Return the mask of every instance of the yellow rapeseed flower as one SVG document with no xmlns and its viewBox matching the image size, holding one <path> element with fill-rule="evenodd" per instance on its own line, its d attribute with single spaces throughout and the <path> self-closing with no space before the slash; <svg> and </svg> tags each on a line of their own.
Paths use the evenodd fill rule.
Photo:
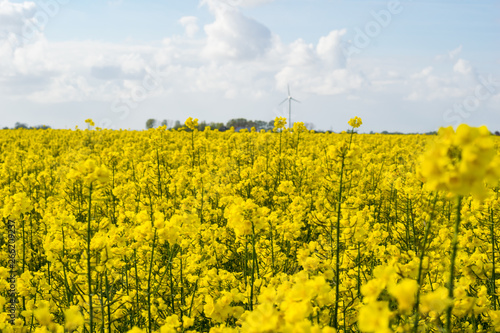
<svg viewBox="0 0 500 333">
<path fill-rule="evenodd" d="M 264 333 L 267 332 L 269 333 L 278 331 L 278 329 L 281 319 L 279 314 L 276 308 L 270 302 L 266 302 L 262 304 L 259 304 L 254 311 L 248 313 L 245 321 L 242 326 L 242 332 L 260 332 Z"/>
<path fill-rule="evenodd" d="M 485 182 L 497 183 L 500 176 L 500 164 L 495 152 L 494 145 L 490 134 L 485 126 L 477 128 L 462 124 L 454 132 L 453 127 L 441 128 L 436 142 L 420 159 L 420 175 L 430 190 L 444 190 L 456 195 L 464 196 L 471 194 L 478 198 L 484 198 L 486 194 Z"/>
<path fill-rule="evenodd" d="M 47 326 L 51 324 L 52 322 L 52 316 L 50 310 L 48 306 L 43 306 L 34 310 L 34 315 L 38 322 L 43 326 Z"/>
<path fill-rule="evenodd" d="M 88 119 L 87 120 L 86 118 L 85 123 L 89 124 L 89 126 L 94 127 L 95 125 L 94 121 L 90 118 Z"/>
<path fill-rule="evenodd" d="M 276 117 L 274 121 L 274 131 L 280 130 L 281 129 L 285 129 L 285 125 L 287 124 L 287 121 L 285 117 Z"/>
<path fill-rule="evenodd" d="M 361 331 L 364 332 L 387 333 L 392 332 L 389 328 L 389 324 L 390 318 L 392 314 L 388 306 L 388 302 L 384 301 L 375 301 L 377 302 L 372 302 L 361 307 L 359 311 L 359 319 L 358 326 Z"/>
<path fill-rule="evenodd" d="M 362 119 L 356 116 L 357 117 L 351 118 L 348 122 L 348 124 L 354 128 L 357 128 L 361 126 L 362 124 Z"/>
<path fill-rule="evenodd" d="M 496 310 L 494 311 L 490 311 L 489 314 L 492 321 L 493 326 L 496 331 L 500 330 L 500 310 Z"/>
<path fill-rule="evenodd" d="M 405 278 L 396 285 L 391 285 L 388 289 L 389 293 L 397 299 L 398 304 L 398 308 L 401 312 L 405 312 L 410 311 L 413 307 L 415 303 L 415 299 L 416 293 L 418 289 L 418 283 L 414 280 Z"/>
<path fill-rule="evenodd" d="M 307 132 L 307 129 L 303 122 L 295 122 L 293 125 L 293 132 L 296 133 Z"/>
<path fill-rule="evenodd" d="M 422 295 L 420 301 L 420 309 L 423 313 L 427 313 L 433 311 L 440 314 L 445 310 L 452 304 L 452 300 L 448 296 L 448 289 L 444 287 L 440 287 L 434 291 L 426 294 Z"/>
<path fill-rule="evenodd" d="M 198 119 L 196 118 L 195 117 L 194 121 L 192 117 L 188 117 L 190 118 L 186 119 L 185 124 L 189 129 L 193 130 L 198 127 Z"/>
<path fill-rule="evenodd" d="M 83 315 L 82 315 L 78 306 L 74 305 L 75 306 L 70 306 L 70 308 L 64 311 L 65 319 L 65 329 L 72 331 L 84 325 L 85 321 Z"/>
</svg>

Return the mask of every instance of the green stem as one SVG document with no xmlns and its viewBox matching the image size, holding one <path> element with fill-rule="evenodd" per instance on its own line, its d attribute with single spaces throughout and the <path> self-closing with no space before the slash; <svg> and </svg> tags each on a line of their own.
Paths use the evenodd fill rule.
<svg viewBox="0 0 500 333">
<path fill-rule="evenodd" d="M 191 167 L 192 171 L 194 169 L 195 159 L 195 153 L 194 136 L 194 130 L 193 128 L 191 138 L 192 154 L 192 163 Z"/>
<path fill-rule="evenodd" d="M 147 332 L 152 332 L 152 325 L 153 319 L 152 321 L 151 306 L 151 284 L 152 272 L 153 266 L 154 254 L 156 239 L 156 229 L 155 227 L 153 238 L 150 263 L 149 270 L 148 279 L 147 292 L 148 312 L 148 327 L 149 331 Z"/>
<path fill-rule="evenodd" d="M 105 312 L 104 307 L 105 306 L 104 303 L 103 298 L 101 297 L 99 297 L 101 307 L 100 311 L 101 309 L 101 332 L 105 332 L 105 320 L 104 316 Z M 99 277 L 100 279 L 99 284 L 98 284 L 100 289 L 99 291 L 101 296 L 103 295 L 103 278 L 101 274 Z"/>
<path fill-rule="evenodd" d="M 87 235 L 87 271 L 89 299 L 89 303 L 90 331 L 92 333 L 93 331 L 93 315 L 92 292 L 92 288 L 91 265 L 90 255 L 91 235 L 91 210 L 92 188 L 92 182 L 89 187 L 89 205 L 88 212 Z"/>
<path fill-rule="evenodd" d="M 180 265 L 180 285 L 181 301 L 181 305 L 184 306 L 186 305 L 185 300 L 183 278 L 183 270 L 182 251 L 182 247 L 180 247 L 179 257 Z M 182 307 L 181 310 L 181 316 L 183 315 L 182 311 Z"/>
<path fill-rule="evenodd" d="M 335 290 L 336 298 L 334 314 L 334 328 L 338 330 L 338 319 L 339 299 L 340 271 L 339 273 L 340 267 L 340 226 L 341 214 L 342 192 L 342 184 L 343 180 L 344 164 L 345 160 L 343 155 L 342 161 L 340 177 L 339 183 L 338 202 L 337 212 L 336 235 L 336 254 L 335 252 L 336 257 L 335 270 L 336 270 L 335 275 Z"/>
<path fill-rule="evenodd" d="M 174 250 L 175 250 L 174 246 L 170 246 L 169 269 L 170 290 L 171 300 L 172 313 L 176 314 L 175 313 L 175 296 L 174 289 L 173 272 L 173 268 Z"/>
<path fill-rule="evenodd" d="M 107 308 L 108 326 L 108 332 L 112 332 L 111 327 L 112 320 L 111 319 L 111 305 L 109 289 L 110 289 L 107 271 L 107 267 L 105 270 L 105 286 L 106 290 Z"/>
<path fill-rule="evenodd" d="M 279 157 L 278 172 L 278 176 L 277 183 L 279 186 L 281 179 L 282 161 L 282 130 L 280 131 L 279 140 Z"/>
<path fill-rule="evenodd" d="M 22 267 L 22 273 L 24 273 L 26 264 L 26 254 L 25 247 L 26 249 L 25 240 L 25 225 L 24 216 L 21 217 L 22 227 L 22 235 L 23 251 L 22 255 L 23 257 L 22 262 L 23 260 Z M 22 296 L 22 309 L 25 310 L 26 310 L 26 300 L 25 296 Z"/>
<path fill-rule="evenodd" d="M 254 288 L 255 276 L 255 272 L 257 264 L 255 240 L 255 230 L 253 222 L 252 223 L 252 261 L 251 282 L 251 286 L 250 305 L 250 309 L 252 312 L 253 308 Z"/>
<path fill-rule="evenodd" d="M 358 254 L 357 261 L 357 295 L 360 301 L 361 301 L 361 297 L 362 297 L 360 289 L 361 289 L 361 250 L 360 252 L 361 245 L 359 242 L 357 245 L 357 256 Z"/>
<path fill-rule="evenodd" d="M 274 278 L 274 274 L 275 268 L 274 270 L 275 265 L 274 250 L 273 230 L 273 227 L 271 221 L 270 224 L 270 233 L 271 251 L 271 267 L 272 275 Z"/>
<path fill-rule="evenodd" d="M 198 285 L 199 279 L 197 279 L 195 283 L 195 284 L 192 297 L 191 298 L 191 303 L 189 309 L 188 316 L 191 317 L 192 310 L 197 289 L 198 289 Z"/>
<path fill-rule="evenodd" d="M 342 199 L 343 185 L 343 175 L 345 167 L 345 159 L 347 154 L 350 149 L 352 142 L 354 130 L 352 129 L 347 150 L 343 151 L 342 154 L 341 166 L 339 184 L 338 198 L 337 203 L 337 211 L 336 234 L 336 250 L 335 254 L 336 258 L 335 269 L 335 290 L 336 298 L 333 321 L 333 327 L 338 330 L 338 323 L 339 297 L 340 293 L 339 289 L 340 283 L 340 232 L 341 210 Z M 330 239 L 332 239 L 332 224 L 330 224 Z"/>
<path fill-rule="evenodd" d="M 491 280 L 491 288 L 492 288 L 491 292 L 493 300 L 493 306 L 494 310 L 497 310 L 497 306 L 496 283 L 495 285 L 496 278 L 495 247 L 495 233 L 494 226 L 493 211 L 494 210 L 490 209 L 490 219 L 491 225 L 490 229 L 491 237 L 492 261 Z"/>
<path fill-rule="evenodd" d="M 461 220 L 461 202 L 462 198 L 460 195 L 457 197 L 456 218 L 456 222 L 454 228 L 454 233 L 452 242 L 451 265 L 450 270 L 449 285 L 448 283 L 449 291 L 449 297 L 453 302 L 454 281 L 455 265 L 455 261 L 457 253 L 459 228 Z M 446 332 L 451 333 L 451 316 L 453 307 L 453 303 L 447 308 L 446 319 Z"/>
<path fill-rule="evenodd" d="M 134 250 L 134 257 L 133 264 L 134 262 L 135 279 L 136 297 L 135 308 L 135 312 L 136 318 L 140 318 L 140 312 L 139 293 L 139 280 L 138 276 L 137 259 L 137 252 L 135 247 Z"/>
<path fill-rule="evenodd" d="M 63 253 L 63 258 L 61 258 L 61 261 L 65 260 L 67 262 L 63 262 L 62 268 L 63 268 L 64 283 L 66 291 L 67 301 L 67 306 L 71 305 L 72 298 L 70 295 L 70 290 L 67 276 L 66 267 L 68 263 L 66 252 L 65 243 L 65 238 L 64 225 L 61 224 L 62 236 L 62 241 L 63 249 L 62 247 Z"/>
<path fill-rule="evenodd" d="M 425 226 L 423 243 L 421 251 L 419 257 L 419 264 L 417 282 L 418 286 L 415 305 L 414 310 L 415 308 L 415 317 L 413 331 L 415 333 L 417 333 L 418 329 L 419 315 L 420 290 L 422 282 L 422 270 L 423 262 L 425 254 L 425 251 L 432 220 L 434 219 L 434 215 L 437 199 L 437 195 L 434 196 L 433 206 L 431 215 Z"/>
</svg>

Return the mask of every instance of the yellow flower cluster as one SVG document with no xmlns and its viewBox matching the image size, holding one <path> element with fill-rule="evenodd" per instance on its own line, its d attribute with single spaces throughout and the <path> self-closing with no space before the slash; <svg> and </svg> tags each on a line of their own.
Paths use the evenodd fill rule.
<svg viewBox="0 0 500 333">
<path fill-rule="evenodd" d="M 87 159 L 87 160 L 78 165 L 77 165 L 76 169 L 71 170 L 66 176 L 70 179 L 79 179 L 83 180 L 86 184 L 90 184 L 97 181 L 99 183 L 107 183 L 110 179 L 110 172 L 106 166 L 97 166 L 95 159 Z"/>
<path fill-rule="evenodd" d="M 421 174 L 430 190 L 445 190 L 458 195 L 467 195 L 471 193 L 477 197 L 485 197 L 485 182 L 496 185 L 500 177 L 500 164 L 493 141 L 489 132 L 485 126 L 474 128 L 462 123 L 455 131 L 451 126 L 439 129 L 439 137 L 433 148 L 428 150 L 421 158 Z"/>
<path fill-rule="evenodd" d="M 303 122 L 295 122 L 293 125 L 293 131 L 294 133 L 298 133 L 307 132 L 308 131 L 306 127 Z"/>
<path fill-rule="evenodd" d="M 193 130 L 198 127 L 198 120 L 197 118 L 193 120 L 192 116 L 191 118 L 190 116 L 185 122 L 186 127 L 192 130 Z"/>
<path fill-rule="evenodd" d="M 86 123 L 90 126 L 93 127 L 95 126 L 95 124 L 93 120 L 89 118 L 90 119 L 86 119 L 85 122 Z"/>
<path fill-rule="evenodd" d="M 281 129 L 281 130 L 285 129 L 285 127 L 287 123 L 287 121 L 285 117 L 276 117 L 275 121 L 274 122 L 274 130 L 276 131 Z"/>
<path fill-rule="evenodd" d="M 362 125 L 362 121 L 361 118 L 357 117 L 355 117 L 351 119 L 348 122 L 348 124 L 354 128 L 357 128 L 361 126 Z"/>
<path fill-rule="evenodd" d="M 355 135 L 353 131 L 338 134 L 307 131 L 302 123 L 295 123 L 292 130 L 285 130 L 285 118 L 276 118 L 274 131 L 196 131 L 197 119 L 186 120 L 187 130 L 166 130 L 165 126 L 147 131 L 124 131 L 100 130 L 0 131 L 0 207 L 3 219 L 0 228 L 0 328 L 1 332 L 244 332 L 434 332 L 446 330 L 457 332 L 491 332 L 500 330 L 498 219 L 500 212 L 500 190 L 497 184 L 498 138 L 489 136 L 485 128 L 442 129 L 439 136 L 407 135 Z M 454 232 L 454 220 L 462 220 L 462 231 Z M 355 118 L 348 124 L 357 129 L 362 120 Z M 447 190 L 463 198 L 459 206 Z M 482 202 L 468 194 L 481 195 Z"/>
</svg>

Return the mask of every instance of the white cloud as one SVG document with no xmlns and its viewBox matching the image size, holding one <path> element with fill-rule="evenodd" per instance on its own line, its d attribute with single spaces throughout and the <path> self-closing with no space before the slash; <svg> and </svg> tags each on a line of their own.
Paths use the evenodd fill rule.
<svg viewBox="0 0 500 333">
<path fill-rule="evenodd" d="M 344 53 L 340 47 L 342 37 L 346 32 L 346 28 L 341 30 L 336 30 L 332 31 L 326 36 L 320 38 L 316 49 L 318 56 L 328 65 L 334 68 L 345 67 L 346 63 L 346 59 Z"/>
<path fill-rule="evenodd" d="M 103 95 L 104 90 L 102 86 L 91 85 L 88 81 L 87 77 L 80 75 L 62 74 L 52 78 L 46 87 L 46 89 L 39 90 L 33 93 L 30 97 L 31 100 L 40 103 L 47 103 L 73 101 L 80 102 L 91 99 L 100 100 Z"/>
<path fill-rule="evenodd" d="M 0 41 L 12 43 L 16 46 L 24 43 L 25 38 L 30 36 L 25 35 L 28 32 L 27 27 L 31 24 L 35 23 L 34 16 L 36 13 L 36 6 L 34 2 L 12 3 L 7 0 L 0 0 Z"/>
<path fill-rule="evenodd" d="M 227 0 L 233 2 L 234 4 L 235 5 L 243 7 L 254 7 L 262 5 L 272 2 L 276 0 Z M 221 0 L 223 1 L 225 0 Z"/>
<path fill-rule="evenodd" d="M 429 66 L 416 73 L 411 74 L 405 84 L 410 91 L 405 99 L 413 101 L 431 101 L 455 99 L 466 96 L 477 84 L 474 76 L 469 74 L 473 73 L 469 62 L 463 59 L 459 59 L 455 64 L 452 72 L 437 72 L 433 66 Z"/>
<path fill-rule="evenodd" d="M 185 27 L 186 35 L 167 37 L 160 47 L 148 47 L 137 45 L 124 45 L 89 41 L 52 43 L 44 38 L 43 34 L 25 44 L 14 46 L 10 43 L 0 44 L 1 91 L 9 91 L 9 98 L 24 98 L 46 103 L 76 101 L 88 99 L 103 100 L 112 99 L 117 95 L 127 95 L 136 87 L 141 87 L 144 78 L 155 72 L 163 87 L 154 92 L 220 92 L 227 98 L 235 98 L 242 95 L 252 98 L 262 98 L 274 90 L 285 90 L 288 83 L 309 94 L 339 94 L 358 89 L 366 82 L 363 75 L 346 67 L 346 59 L 339 46 L 346 30 L 335 30 L 320 38 L 317 43 L 307 43 L 300 39 L 288 44 L 284 43 L 265 26 L 259 22 L 242 14 L 237 8 L 225 5 L 223 1 L 207 0 L 207 4 L 214 17 L 213 22 L 204 26 L 205 35 L 197 37 L 198 23 L 196 17 L 189 16 L 181 17 L 178 22 Z M 5 0 L 0 0 L 0 14 L 5 18 L 0 25 L 5 31 L 22 30 L 24 25 L 36 14 L 32 3 L 13 4 Z M 241 1 L 238 6 L 259 5 L 269 1 Z"/>
<path fill-rule="evenodd" d="M 212 8 L 219 7 L 217 8 L 226 7 L 254 7 L 262 5 L 272 2 L 276 0 L 202 0 L 200 3 L 205 4 L 211 8 Z"/>
<path fill-rule="evenodd" d="M 458 47 L 450 51 L 449 51 L 445 54 L 441 54 L 436 56 L 436 60 L 441 61 L 451 60 L 453 61 L 461 54 L 463 46 L 461 45 L 458 46 Z"/>
<path fill-rule="evenodd" d="M 256 21 L 243 15 L 242 13 L 235 9 L 213 6 L 212 10 L 215 16 L 215 21 L 209 24 L 204 27 L 207 37 L 207 42 L 202 54 L 209 59 L 214 61 L 231 59 L 236 60 L 245 60 L 254 59 L 265 54 L 271 46 L 272 36 L 268 28 Z"/>
<path fill-rule="evenodd" d="M 320 38 L 316 46 L 300 39 L 285 47 L 283 58 L 287 60 L 275 77 L 276 84 L 280 89 L 284 90 L 287 85 L 290 84 L 299 89 L 310 94 L 327 95 L 346 94 L 359 89 L 367 83 L 363 73 L 346 66 L 346 59 L 341 48 L 341 38 L 344 34 L 346 30 L 333 30 L 328 35 Z"/>
<path fill-rule="evenodd" d="M 419 72 L 412 75 L 411 74 L 411 78 L 416 79 L 427 78 L 432 73 L 434 69 L 432 66 L 429 66 L 423 69 Z"/>
<path fill-rule="evenodd" d="M 453 68 L 454 72 L 464 75 L 468 75 L 469 74 L 472 72 L 472 67 L 469 61 L 465 60 L 460 58 L 461 59 L 458 59 Z"/>
<path fill-rule="evenodd" d="M 191 38 L 194 37 L 199 30 L 199 27 L 197 23 L 198 19 L 196 17 L 192 16 L 185 16 L 180 19 L 179 18 L 179 23 L 185 28 L 185 32 L 187 36 Z"/>
<path fill-rule="evenodd" d="M 349 94 L 367 85 L 366 77 L 358 70 L 347 66 L 347 61 L 341 47 L 342 37 L 345 33 L 345 30 L 333 30 L 328 35 L 321 37 L 316 45 L 307 43 L 300 39 L 285 47 L 283 58 L 287 60 L 275 76 L 277 87 L 283 90 L 289 83 L 296 88 L 309 94 L 324 95 L 328 95 Z"/>
<path fill-rule="evenodd" d="M 458 45 L 460 46 L 455 49 L 449 52 L 449 57 L 452 61 L 453 60 L 461 53 L 462 49 L 462 45 Z"/>
<path fill-rule="evenodd" d="M 228 99 L 264 99 L 277 90 L 286 92 L 288 83 L 301 101 L 313 95 L 342 96 L 349 100 L 362 100 L 365 94 L 382 94 L 395 99 L 417 101 L 441 101 L 468 95 L 475 86 L 472 67 L 467 60 L 459 58 L 461 47 L 449 52 L 448 58 L 453 60 L 453 66 L 448 60 L 446 70 L 434 63 L 421 66 L 418 70 L 407 62 L 394 63 L 395 59 L 387 59 L 386 65 L 374 66 L 366 59 L 348 59 L 342 51 L 342 40 L 346 33 L 346 29 L 332 30 L 311 43 L 300 38 L 290 43 L 285 43 L 265 25 L 244 15 L 237 7 L 262 4 L 268 1 L 244 1 L 233 7 L 214 0 L 206 0 L 214 19 L 201 30 L 196 16 L 184 16 L 178 20 L 185 30 L 185 36 L 167 36 L 159 46 L 151 46 L 84 41 L 55 43 L 46 40 L 42 34 L 27 42 L 20 43 L 15 31 L 21 34 L 26 23 L 33 19 L 34 8 L 31 3 L 16 4 L 0 0 L 0 97 L 8 99 L 28 100 L 43 103 L 94 101 L 105 101 L 111 103 L 118 97 L 126 98 L 138 91 L 147 94 L 140 99 L 156 96 L 169 96 L 182 93 L 203 93 L 221 95 Z M 159 87 L 148 87 L 147 82 L 152 76 Z"/>
</svg>

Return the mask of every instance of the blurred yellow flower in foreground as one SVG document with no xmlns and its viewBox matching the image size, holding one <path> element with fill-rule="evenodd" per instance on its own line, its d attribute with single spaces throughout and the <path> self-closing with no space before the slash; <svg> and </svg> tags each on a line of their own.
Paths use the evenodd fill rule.
<svg viewBox="0 0 500 333">
<path fill-rule="evenodd" d="M 406 311 L 410 311 L 415 303 L 415 299 L 416 293 L 418 289 L 418 285 L 416 281 L 411 279 L 406 278 L 396 285 L 393 285 L 388 288 L 389 293 L 397 299 L 399 307 L 398 307 L 400 311 L 404 312 Z"/>
<path fill-rule="evenodd" d="M 438 138 L 434 146 L 421 156 L 420 174 L 430 190 L 445 190 L 457 195 L 466 195 L 471 194 L 477 198 L 484 198 L 486 191 L 484 182 L 492 183 L 497 182 L 500 175 L 500 165 L 490 133 L 485 126 L 477 128 L 462 124 L 454 132 L 453 127 L 441 128 L 438 133 Z"/>
<path fill-rule="evenodd" d="M 389 324 L 391 313 L 388 306 L 388 302 L 382 301 L 376 301 L 363 306 L 359 312 L 359 330 L 367 332 L 374 332 L 379 333 L 392 332 L 389 328 Z"/>
<path fill-rule="evenodd" d="M 70 331 L 72 331 L 84 325 L 85 321 L 83 315 L 81 314 L 78 306 L 71 306 L 70 308 L 64 311 L 65 317 L 65 328 Z"/>
</svg>

